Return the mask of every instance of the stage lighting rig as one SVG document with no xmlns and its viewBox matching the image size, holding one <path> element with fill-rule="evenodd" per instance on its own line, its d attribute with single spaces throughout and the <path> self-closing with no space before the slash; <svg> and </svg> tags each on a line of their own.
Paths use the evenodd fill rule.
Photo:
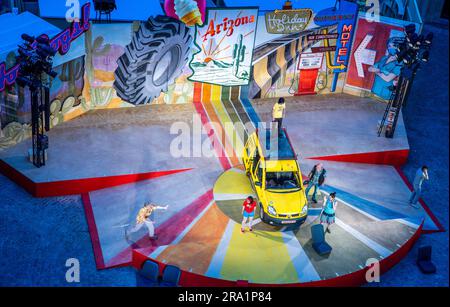
<svg viewBox="0 0 450 307">
<path fill-rule="evenodd" d="M 398 40 L 396 44 L 397 52 L 396 57 L 398 62 L 402 67 L 396 86 L 394 87 L 383 117 L 381 124 L 379 127 L 378 136 L 380 136 L 384 128 L 385 132 L 385 136 L 388 138 L 393 138 L 401 108 L 406 105 L 412 83 L 417 72 L 420 68 L 422 63 L 425 63 L 429 61 L 430 51 L 434 35 L 431 32 L 426 35 L 418 35 L 416 32 L 416 26 L 413 24 L 409 24 L 404 27 L 404 38 Z"/>
<path fill-rule="evenodd" d="M 56 50 L 51 47 L 48 36 L 42 35 L 36 38 L 25 34 L 22 35 L 23 42 L 18 48 L 18 55 L 16 60 L 20 67 L 16 81 L 19 86 L 24 88 L 28 87 L 31 93 L 32 133 L 32 158 L 33 164 L 37 167 L 45 166 L 46 158 L 46 151 L 48 148 L 48 138 L 44 133 L 50 129 L 50 97 L 49 93 L 50 85 L 50 78 L 54 78 L 58 75 L 53 69 L 53 58 L 56 54 Z"/>
</svg>

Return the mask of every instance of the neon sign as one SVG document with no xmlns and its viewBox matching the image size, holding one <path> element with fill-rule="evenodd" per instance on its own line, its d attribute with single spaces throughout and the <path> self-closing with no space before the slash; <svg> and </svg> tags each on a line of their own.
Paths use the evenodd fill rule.
<svg viewBox="0 0 450 307">
<path fill-rule="evenodd" d="M 330 48 L 328 40 L 334 35 L 337 40 L 335 50 L 334 63 L 332 63 L 331 55 L 327 53 L 327 64 L 329 68 L 333 70 L 334 73 L 346 72 L 349 60 L 353 35 L 358 14 L 358 6 L 354 3 L 346 1 L 341 1 L 334 7 L 328 8 L 318 12 L 314 18 L 315 23 L 320 26 L 330 26 L 337 25 L 336 33 L 329 33 L 325 29 L 321 35 L 313 38 L 317 39 L 320 38 L 324 39 L 324 45 L 326 49 Z"/>
<path fill-rule="evenodd" d="M 71 43 L 80 36 L 84 33 L 90 29 L 90 24 L 89 20 L 90 12 L 90 3 L 86 3 L 82 8 L 82 14 L 81 18 L 79 22 L 73 22 L 72 25 L 58 34 L 50 40 L 50 46 L 55 50 L 61 55 L 65 55 L 70 49 Z M 5 88 L 14 84 L 18 76 L 19 68 L 19 63 L 8 70 L 6 70 L 6 63 L 0 63 L 0 92 L 4 91 Z M 31 47 L 35 48 L 38 42 L 34 42 Z"/>
<path fill-rule="evenodd" d="M 349 58 L 349 46 L 351 43 L 352 36 L 353 24 L 344 24 L 339 39 L 339 43 L 337 44 L 336 57 L 336 62 L 338 65 L 341 64 L 347 67 L 348 62 Z"/>
</svg>

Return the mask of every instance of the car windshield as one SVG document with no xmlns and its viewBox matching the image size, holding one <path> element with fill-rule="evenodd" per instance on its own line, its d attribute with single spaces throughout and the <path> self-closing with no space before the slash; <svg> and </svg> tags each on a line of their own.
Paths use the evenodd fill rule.
<svg viewBox="0 0 450 307">
<path fill-rule="evenodd" d="M 300 187 L 297 177 L 294 172 L 267 172 L 266 175 L 266 189 L 271 190 L 284 190 L 299 189 Z"/>
</svg>

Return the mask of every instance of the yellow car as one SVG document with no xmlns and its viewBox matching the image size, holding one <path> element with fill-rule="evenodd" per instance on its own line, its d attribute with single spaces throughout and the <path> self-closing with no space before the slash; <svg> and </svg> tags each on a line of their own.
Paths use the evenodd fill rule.
<svg viewBox="0 0 450 307">
<path fill-rule="evenodd" d="M 307 217 L 308 209 L 307 199 L 305 193 L 300 169 L 297 162 L 297 157 L 285 129 L 283 129 L 279 137 L 273 136 L 271 130 L 265 130 L 257 131 L 250 136 L 245 146 L 243 156 L 243 160 L 246 172 L 249 177 L 257 196 L 260 209 L 260 217 L 262 221 L 268 224 L 276 226 L 299 226 L 304 223 Z"/>
</svg>

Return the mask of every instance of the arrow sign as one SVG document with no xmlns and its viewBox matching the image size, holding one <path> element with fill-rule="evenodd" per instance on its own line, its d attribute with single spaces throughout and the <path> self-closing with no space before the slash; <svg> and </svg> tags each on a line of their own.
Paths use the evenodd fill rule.
<svg viewBox="0 0 450 307">
<path fill-rule="evenodd" d="M 330 70 L 338 69 L 343 70 L 347 67 L 343 64 L 339 65 L 333 65 L 330 52 L 328 51 L 326 51 L 326 55 L 327 65 Z M 329 43 L 328 39 L 325 39 L 324 42 L 324 46 L 325 50 L 329 48 L 334 47 L 334 51 L 335 50 L 336 46 L 329 46 Z M 327 35 L 328 33 L 327 29 L 325 29 L 322 31 L 324 35 Z"/>
<path fill-rule="evenodd" d="M 376 51 L 368 49 L 367 48 L 367 47 L 373 38 L 373 35 L 369 34 L 367 34 L 359 46 L 354 53 L 355 62 L 357 70 L 358 76 L 362 78 L 366 77 L 365 76 L 363 64 L 366 64 L 371 66 L 375 64 Z"/>
</svg>

